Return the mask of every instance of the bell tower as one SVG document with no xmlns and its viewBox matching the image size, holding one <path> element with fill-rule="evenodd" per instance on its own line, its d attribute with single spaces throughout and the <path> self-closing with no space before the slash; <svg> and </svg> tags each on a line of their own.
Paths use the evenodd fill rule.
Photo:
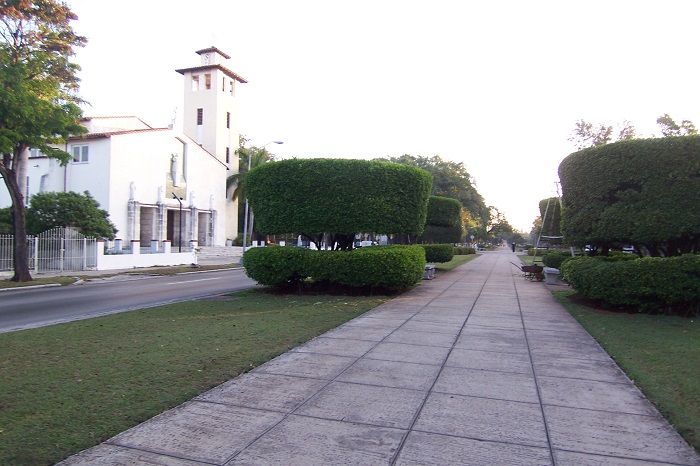
<svg viewBox="0 0 700 466">
<path fill-rule="evenodd" d="M 196 51 L 200 58 L 200 66 L 175 70 L 184 76 L 183 132 L 210 153 L 233 170 L 237 170 L 237 166 L 235 152 L 239 145 L 238 118 L 236 100 L 236 88 L 239 83 L 248 82 L 222 64 L 231 57 L 214 46 Z"/>
</svg>

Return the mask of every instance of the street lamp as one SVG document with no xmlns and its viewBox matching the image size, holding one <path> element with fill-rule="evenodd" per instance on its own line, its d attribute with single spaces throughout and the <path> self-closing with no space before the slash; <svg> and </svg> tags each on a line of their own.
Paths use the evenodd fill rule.
<svg viewBox="0 0 700 466">
<path fill-rule="evenodd" d="M 248 199 L 246 195 L 245 214 L 244 221 L 243 244 L 243 254 L 246 250 L 247 232 L 248 228 L 249 204 Z M 283 141 L 270 141 L 259 148 L 258 150 L 263 150 L 267 145 L 272 144 L 283 144 Z M 249 150 L 248 157 L 247 169 L 249 174 L 251 168 L 251 163 L 252 155 Z M 252 237 L 252 230 L 251 235 Z M 241 260 L 242 263 L 242 257 Z"/>
</svg>

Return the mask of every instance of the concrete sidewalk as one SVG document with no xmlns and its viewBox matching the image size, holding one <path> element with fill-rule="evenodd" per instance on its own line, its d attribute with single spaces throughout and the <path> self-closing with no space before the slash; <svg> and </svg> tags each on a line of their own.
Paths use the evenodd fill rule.
<svg viewBox="0 0 700 466">
<path fill-rule="evenodd" d="M 65 461 L 61 465 L 161 464 L 166 465 L 335 465 L 455 465 L 459 464 L 588 465 L 675 464 L 700 465 L 700 459 L 579 324 L 554 300 L 545 284 L 524 280 L 511 262 L 516 257 L 505 249 L 484 255 L 379 307 L 374 310 L 184 404 Z"/>
</svg>

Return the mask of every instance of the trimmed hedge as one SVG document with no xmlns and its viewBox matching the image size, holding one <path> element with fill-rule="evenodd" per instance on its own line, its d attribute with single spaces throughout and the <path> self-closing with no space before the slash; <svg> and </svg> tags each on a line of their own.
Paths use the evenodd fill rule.
<svg viewBox="0 0 700 466">
<path fill-rule="evenodd" d="M 263 234 L 278 234 L 296 232 L 311 235 L 325 233 L 353 235 L 359 232 L 368 232 L 380 234 L 405 234 L 420 235 L 426 222 L 428 200 L 433 179 L 427 171 L 414 167 L 395 163 L 361 160 L 335 159 L 290 159 L 261 165 L 251 170 L 246 179 L 246 192 L 255 216 L 256 230 Z"/>
<path fill-rule="evenodd" d="M 543 257 L 543 262 L 544 266 L 559 269 L 562 263 L 566 260 L 572 258 L 571 253 L 568 251 L 551 250 Z"/>
<path fill-rule="evenodd" d="M 454 227 L 460 225 L 462 205 L 459 200 L 447 197 L 435 196 L 429 196 L 426 224 L 438 227 Z"/>
<path fill-rule="evenodd" d="M 596 257 L 579 257 L 568 260 L 561 265 L 562 277 L 580 294 L 588 298 L 601 301 L 612 306 L 635 307 L 638 311 L 651 313 L 663 311 L 681 314 L 693 313 L 697 314 L 700 310 L 700 255 L 688 255 L 666 258 L 642 258 L 634 260 L 607 260 Z"/>
<path fill-rule="evenodd" d="M 426 224 L 424 231 L 419 240 L 419 241 L 423 241 L 439 243 L 457 243 L 461 241 L 463 234 L 463 230 L 461 225 L 458 225 L 450 227 L 436 226 Z"/>
<path fill-rule="evenodd" d="M 421 245 L 425 251 L 425 258 L 428 263 L 435 263 L 449 262 L 453 257 L 455 253 L 453 245 L 447 244 L 424 244 L 426 245 Z"/>
<path fill-rule="evenodd" d="M 254 248 L 247 250 L 244 255 L 244 263 L 247 275 L 260 284 L 280 288 L 296 284 L 307 279 L 317 282 L 325 282 L 355 288 L 380 288 L 392 290 L 406 289 L 422 279 L 426 263 L 424 251 L 420 246 L 409 246 L 393 245 L 358 249 L 351 251 L 320 251 L 294 247 L 276 247 Z"/>
<path fill-rule="evenodd" d="M 454 247 L 454 255 L 465 255 L 476 254 L 476 250 L 474 248 L 470 247 Z"/>
<path fill-rule="evenodd" d="M 652 256 L 673 256 L 700 251 L 700 135 L 628 140 L 584 149 L 569 155 L 559 164 L 559 175 L 563 191 L 562 231 L 568 243 L 580 246 L 588 244 L 606 249 L 616 244 L 631 244 L 639 250 L 644 245 Z"/>
</svg>

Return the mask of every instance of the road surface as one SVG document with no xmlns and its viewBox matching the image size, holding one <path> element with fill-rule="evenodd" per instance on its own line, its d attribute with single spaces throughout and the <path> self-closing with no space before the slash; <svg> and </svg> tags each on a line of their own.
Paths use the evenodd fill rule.
<svg viewBox="0 0 700 466">
<path fill-rule="evenodd" d="M 122 276 L 117 279 L 88 281 L 81 284 L 59 287 L 14 289 L 0 293 L 0 333 L 39 327 L 59 323 L 73 321 L 164 304 L 190 300 L 208 296 L 223 294 L 252 287 L 255 283 L 245 275 L 243 268 L 207 272 L 155 277 L 126 278 Z"/>
</svg>

